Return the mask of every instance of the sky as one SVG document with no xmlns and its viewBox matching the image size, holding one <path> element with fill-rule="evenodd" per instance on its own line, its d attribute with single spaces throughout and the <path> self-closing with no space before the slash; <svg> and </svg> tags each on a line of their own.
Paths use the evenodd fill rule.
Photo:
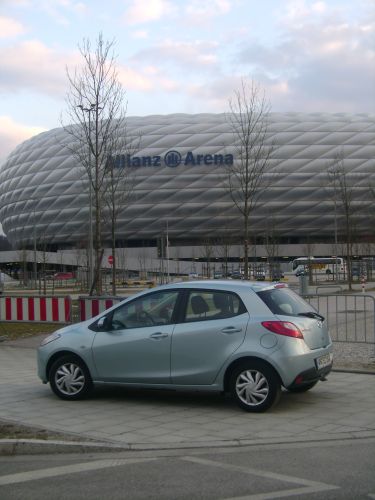
<svg viewBox="0 0 375 500">
<path fill-rule="evenodd" d="M 66 108 L 66 95 L 69 89 L 66 71 L 79 68 L 82 61 L 78 48 L 84 39 L 89 39 L 94 46 L 100 32 L 105 40 L 114 40 L 119 78 L 126 92 L 128 116 L 176 113 L 221 113 L 229 110 L 228 102 L 243 78 L 256 81 L 264 89 L 272 111 L 375 113 L 375 0 L 66 0 L 0 0 L 0 163 L 21 142 L 40 132 L 61 126 L 61 116 Z"/>
</svg>

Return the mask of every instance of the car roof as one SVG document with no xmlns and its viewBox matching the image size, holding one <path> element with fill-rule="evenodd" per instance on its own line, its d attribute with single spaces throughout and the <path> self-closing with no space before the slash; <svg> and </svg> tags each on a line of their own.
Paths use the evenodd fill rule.
<svg viewBox="0 0 375 500">
<path fill-rule="evenodd" d="M 282 284 L 273 282 L 266 283 L 257 281 L 251 281 L 243 280 L 239 281 L 222 279 L 224 280 L 196 280 L 171 283 L 160 288 L 183 288 L 190 289 L 188 288 L 211 289 L 224 289 L 241 292 L 249 288 L 256 292 L 268 289 L 272 289 L 280 286 L 287 287 L 285 283 Z"/>
</svg>

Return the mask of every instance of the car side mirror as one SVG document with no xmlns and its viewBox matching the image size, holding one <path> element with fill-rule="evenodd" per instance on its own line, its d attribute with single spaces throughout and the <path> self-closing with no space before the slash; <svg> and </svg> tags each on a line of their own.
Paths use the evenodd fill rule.
<svg viewBox="0 0 375 500">
<path fill-rule="evenodd" d="M 109 330 L 110 320 L 108 316 L 104 316 L 100 318 L 99 319 L 96 324 L 96 329 L 99 331 L 105 331 Z"/>
</svg>

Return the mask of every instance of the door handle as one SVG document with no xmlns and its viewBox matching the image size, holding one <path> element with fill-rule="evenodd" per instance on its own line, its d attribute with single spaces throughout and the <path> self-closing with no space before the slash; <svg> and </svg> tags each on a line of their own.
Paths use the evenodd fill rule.
<svg viewBox="0 0 375 500">
<path fill-rule="evenodd" d="M 227 334 L 238 333 L 242 332 L 242 328 L 231 327 L 227 327 L 221 330 L 221 332 Z"/>
<path fill-rule="evenodd" d="M 167 333 L 157 332 L 150 335 L 150 338 L 154 340 L 158 340 L 169 337 Z"/>
</svg>

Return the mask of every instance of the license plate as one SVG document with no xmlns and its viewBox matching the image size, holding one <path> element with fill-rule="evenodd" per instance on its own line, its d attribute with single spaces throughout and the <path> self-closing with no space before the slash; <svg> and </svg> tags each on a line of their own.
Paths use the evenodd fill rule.
<svg viewBox="0 0 375 500">
<path fill-rule="evenodd" d="M 333 357 L 331 353 L 328 353 L 316 359 L 316 363 L 317 367 L 318 370 L 326 367 L 331 365 Z"/>
</svg>

